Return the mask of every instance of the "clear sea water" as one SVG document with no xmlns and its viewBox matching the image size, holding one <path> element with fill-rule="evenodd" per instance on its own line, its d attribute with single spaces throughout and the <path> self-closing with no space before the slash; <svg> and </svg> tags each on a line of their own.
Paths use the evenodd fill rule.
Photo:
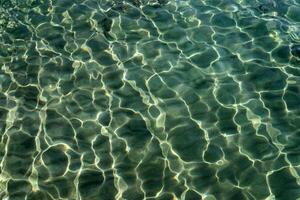
<svg viewBox="0 0 300 200">
<path fill-rule="evenodd" d="M 0 0 L 0 199 L 7 200 L 256 200 L 300 200 L 300 0 L 97 0 Z"/>
</svg>

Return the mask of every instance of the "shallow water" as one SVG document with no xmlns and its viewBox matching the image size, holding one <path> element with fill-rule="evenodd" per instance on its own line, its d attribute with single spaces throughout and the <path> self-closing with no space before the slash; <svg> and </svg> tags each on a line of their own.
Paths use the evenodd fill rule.
<svg viewBox="0 0 300 200">
<path fill-rule="evenodd" d="M 202 0 L 129 0 L 125 1 L 109 0 L 34 0 L 23 1 L 11 0 L 0 0 L 0 135 L 0 199 L 19 200 L 46 200 L 50 199 L 79 200 L 151 200 L 215 200 L 274 200 L 295 200 L 300 199 L 300 0 Z"/>
</svg>

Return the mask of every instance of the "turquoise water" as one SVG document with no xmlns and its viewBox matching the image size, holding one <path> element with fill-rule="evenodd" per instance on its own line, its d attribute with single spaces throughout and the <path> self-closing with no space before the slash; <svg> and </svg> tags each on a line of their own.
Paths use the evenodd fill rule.
<svg viewBox="0 0 300 200">
<path fill-rule="evenodd" d="M 172 0 L 125 0 L 0 0 L 0 199 L 9 200 L 157 200 L 295 200 L 300 198 L 300 0 Z"/>
</svg>

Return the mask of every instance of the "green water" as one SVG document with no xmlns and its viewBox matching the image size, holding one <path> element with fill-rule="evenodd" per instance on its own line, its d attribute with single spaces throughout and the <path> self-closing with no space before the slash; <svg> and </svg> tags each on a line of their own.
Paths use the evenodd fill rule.
<svg viewBox="0 0 300 200">
<path fill-rule="evenodd" d="M 7 200 L 176 200 L 300 200 L 300 0 L 294 0 L 145 0 L 0 0 L 0 199 Z"/>
</svg>

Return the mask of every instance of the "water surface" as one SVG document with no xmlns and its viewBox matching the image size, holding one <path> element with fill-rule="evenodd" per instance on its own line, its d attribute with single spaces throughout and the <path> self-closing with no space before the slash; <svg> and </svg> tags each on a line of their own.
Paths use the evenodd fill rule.
<svg viewBox="0 0 300 200">
<path fill-rule="evenodd" d="M 0 199 L 19 200 L 120 200 L 201 200 L 300 200 L 300 52 L 300 0 L 172 0 L 128 0 L 124 1 L 112 0 L 0 0 L 0 187 Z"/>
</svg>

